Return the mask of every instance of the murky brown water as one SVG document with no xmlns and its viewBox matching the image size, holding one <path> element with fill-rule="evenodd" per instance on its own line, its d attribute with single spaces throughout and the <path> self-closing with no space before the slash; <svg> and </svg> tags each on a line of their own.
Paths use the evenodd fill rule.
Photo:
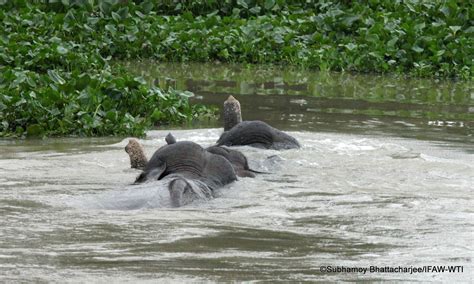
<svg viewBox="0 0 474 284">
<path fill-rule="evenodd" d="M 473 202 L 474 174 L 472 132 L 472 101 L 458 95 L 460 90 L 471 90 L 464 84 L 438 83 L 441 94 L 451 93 L 452 102 L 399 101 L 371 102 L 355 94 L 347 99 L 341 97 L 344 91 L 326 97 L 297 93 L 296 87 L 284 87 L 291 95 L 278 94 L 257 96 L 254 102 L 232 86 L 222 86 L 230 90 L 212 93 L 213 79 L 208 85 L 196 82 L 213 73 L 221 81 L 222 65 L 215 69 L 203 65 L 190 84 L 203 101 L 221 102 L 229 93 L 236 94 L 243 104 L 245 119 L 268 119 L 271 124 L 287 129 L 304 145 L 302 149 L 285 151 L 259 150 L 246 147 L 239 148 L 248 156 L 253 168 L 271 172 L 253 179 L 244 178 L 222 189 L 219 197 L 209 201 L 199 201 L 182 208 L 170 209 L 161 183 L 153 183 L 137 186 L 130 186 L 138 172 L 129 168 L 128 157 L 123 149 L 128 139 L 116 138 L 92 139 L 0 140 L 0 282 L 157 282 L 262 280 L 271 281 L 400 280 L 454 282 L 473 282 L 474 220 Z M 324 273 L 320 266 L 368 267 L 372 266 L 421 267 L 430 265 L 463 266 L 463 272 L 447 273 Z M 207 147 L 217 141 L 221 128 L 172 130 L 178 140 L 190 140 Z M 364 109 L 367 102 L 379 109 L 386 104 L 401 111 L 401 106 L 410 105 L 414 110 L 398 116 L 345 113 L 341 109 Z M 168 130 L 149 131 L 147 138 L 141 140 L 149 156 L 163 143 Z M 449 119 L 431 119 L 418 109 L 442 109 L 449 114 Z M 169 77 L 187 74 L 193 70 L 181 66 L 169 71 Z M 265 87 L 265 82 L 259 70 L 254 72 L 255 84 Z M 320 90 L 345 90 L 350 87 L 327 86 L 323 80 Z M 415 81 L 396 88 L 413 90 Z M 281 161 L 269 162 L 267 156 L 280 155 Z M 251 84 L 247 76 L 245 83 L 236 79 L 238 86 Z M 316 103 L 321 105 L 321 111 L 311 112 Z M 360 85 L 371 86 L 376 83 L 362 80 Z M 324 107 L 340 100 L 341 106 Z M 176 79 L 178 86 L 187 80 Z M 304 100 L 297 103 L 291 99 Z"/>
<path fill-rule="evenodd" d="M 193 91 L 196 95 L 194 101 L 221 107 L 228 95 L 233 95 L 241 102 L 244 120 L 264 120 L 279 128 L 298 131 L 337 132 L 364 134 L 377 134 L 431 140 L 474 142 L 474 82 L 439 81 L 426 79 L 404 79 L 391 76 L 361 75 L 333 73 L 329 74 L 288 68 L 284 69 L 272 66 L 253 66 L 214 64 L 158 64 L 151 62 L 129 64 L 129 68 L 151 81 L 161 86 Z M 221 127 L 221 121 L 206 126 L 213 127 Z"/>
</svg>

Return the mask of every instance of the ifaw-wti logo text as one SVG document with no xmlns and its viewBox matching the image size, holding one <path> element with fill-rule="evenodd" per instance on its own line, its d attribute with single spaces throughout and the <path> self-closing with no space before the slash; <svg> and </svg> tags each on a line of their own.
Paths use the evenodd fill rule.
<svg viewBox="0 0 474 284">
<path fill-rule="evenodd" d="M 373 273 L 405 273 L 409 274 L 428 273 L 464 273 L 464 266 L 456 266 L 436 265 L 414 266 L 367 266 L 363 267 L 347 266 L 320 266 L 320 273 L 358 273 L 362 274 Z"/>
</svg>

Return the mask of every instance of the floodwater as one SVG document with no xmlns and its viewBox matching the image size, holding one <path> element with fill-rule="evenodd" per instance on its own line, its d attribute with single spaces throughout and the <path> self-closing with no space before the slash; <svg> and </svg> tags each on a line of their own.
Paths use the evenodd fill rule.
<svg viewBox="0 0 474 284">
<path fill-rule="evenodd" d="M 255 66 L 212 64 L 159 64 L 146 62 L 129 64 L 129 68 L 163 88 L 171 87 L 182 90 L 189 90 L 195 93 L 194 102 L 221 107 L 223 102 L 230 94 L 240 101 L 242 108 L 242 115 L 245 120 L 265 120 L 280 129 L 298 131 L 327 132 L 362 134 L 371 134 L 429 140 L 457 141 L 467 143 L 474 143 L 474 83 L 420 79 L 406 79 L 390 76 L 358 75 L 343 73 L 320 73 L 288 68 L 283 69 L 273 66 Z M 207 123 L 207 127 L 222 127 L 222 121 Z"/>
<path fill-rule="evenodd" d="M 156 70 L 170 69 L 167 81 L 156 75 L 157 80 L 178 85 L 187 81 L 201 101 L 221 103 L 231 93 L 242 102 L 244 119 L 261 119 L 288 131 L 302 143 L 302 149 L 279 151 L 238 147 L 248 157 L 252 168 L 267 172 L 254 178 L 242 178 L 220 190 L 217 198 L 205 201 L 201 200 L 181 208 L 170 208 L 164 186 L 159 182 L 136 186 L 130 185 L 139 172 L 130 168 L 129 160 L 124 148 L 129 139 L 118 138 L 23 140 L 0 140 L 0 282 L 81 282 L 232 281 L 260 280 L 267 281 L 401 280 L 453 282 L 473 282 L 474 220 L 473 200 L 474 176 L 472 129 L 472 88 L 466 83 L 449 83 L 420 81 L 420 90 L 430 88 L 441 95 L 433 101 L 424 101 L 411 92 L 417 82 L 400 80 L 396 83 L 401 92 L 399 101 L 388 95 L 385 101 L 365 99 L 363 94 L 345 94 L 353 79 L 356 86 L 373 86 L 363 92 L 385 91 L 377 83 L 392 80 L 374 76 L 375 82 L 361 81 L 350 75 L 336 75 L 336 81 L 345 76 L 344 87 L 328 86 L 324 80 L 314 85 L 328 94 L 331 88 L 338 91 L 325 97 L 286 87 L 281 94 L 260 94 L 261 88 L 253 88 L 258 95 L 234 89 L 213 91 L 216 81 L 205 83 L 202 77 L 184 79 L 192 67 L 155 65 Z M 180 140 L 190 140 L 205 146 L 212 145 L 223 131 L 210 121 L 212 128 L 150 131 L 145 139 L 140 140 L 149 156 L 164 143 L 164 136 L 170 131 Z M 458 267 L 455 272 L 394 273 L 374 272 L 325 272 L 320 269 L 363 268 L 449 266 Z M 218 81 L 223 68 L 231 68 L 238 86 L 251 85 L 249 77 L 242 82 L 236 66 L 202 66 L 202 74 L 215 74 Z M 357 113 L 365 108 L 381 110 L 372 115 Z M 255 75 L 254 85 L 265 86 L 260 76 Z M 293 79 L 303 75 L 310 77 L 312 73 L 300 71 Z M 284 87 L 288 84 L 285 76 L 280 76 Z M 419 91 L 430 97 L 430 91 Z"/>
</svg>

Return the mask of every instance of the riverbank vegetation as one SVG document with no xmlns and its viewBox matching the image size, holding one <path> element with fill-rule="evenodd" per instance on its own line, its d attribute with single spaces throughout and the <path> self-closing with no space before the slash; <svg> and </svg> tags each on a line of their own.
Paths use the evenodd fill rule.
<svg viewBox="0 0 474 284">
<path fill-rule="evenodd" d="M 194 119 L 214 117 L 215 110 L 201 105 L 191 105 L 188 100 L 192 93 L 170 89 L 164 90 L 147 84 L 143 78 L 132 76 L 130 72 L 121 67 L 111 63 L 115 53 L 105 51 L 111 42 L 105 38 L 110 23 L 116 23 L 109 12 L 107 17 L 98 10 L 89 10 L 84 7 L 74 8 L 63 12 L 53 9 L 55 5 L 32 4 L 18 0 L 15 4 L 3 4 L 4 9 L 0 9 L 0 20 L 3 26 L 0 38 L 0 114 L 0 136 L 31 136 L 74 135 L 86 136 L 125 135 L 141 136 L 148 129 L 159 124 L 175 124 L 189 122 Z"/>
<path fill-rule="evenodd" d="M 0 136 L 29 134 L 52 135 L 90 135 L 143 134 L 144 130 L 158 123 L 188 121 L 194 117 L 213 115 L 213 110 L 200 106 L 190 106 L 187 93 L 150 87 L 140 78 L 132 76 L 123 68 L 111 66 L 111 61 L 147 58 L 165 61 L 219 61 L 224 62 L 288 64 L 329 71 L 344 71 L 406 74 L 416 76 L 473 79 L 473 66 L 474 26 L 472 5 L 467 1 L 345 1 L 245 0 L 142 1 L 96 0 L 19 1 L 0 1 L 0 19 L 4 28 L 0 32 L 0 71 L 3 75 L 0 79 Z"/>
<path fill-rule="evenodd" d="M 323 70 L 406 74 L 416 76 L 472 79 L 474 72 L 474 12 L 472 4 L 467 1 L 420 1 L 416 0 L 394 1 L 334 1 L 258 0 L 216 1 L 196 0 L 177 5 L 177 1 L 160 1 L 155 10 L 159 14 L 174 15 L 150 26 L 150 33 L 158 32 L 159 38 L 150 54 L 160 59 L 205 61 L 216 59 L 223 61 L 238 62 L 292 64 Z"/>
</svg>

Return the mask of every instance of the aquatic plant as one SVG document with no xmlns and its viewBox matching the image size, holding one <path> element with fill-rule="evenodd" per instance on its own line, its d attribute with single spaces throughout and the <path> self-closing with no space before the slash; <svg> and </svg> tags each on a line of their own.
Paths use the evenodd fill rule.
<svg viewBox="0 0 474 284">
<path fill-rule="evenodd" d="M 89 27 L 100 21 L 102 16 L 91 13 L 86 9 L 70 10 L 66 13 L 48 11 L 47 6 L 35 5 L 24 2 L 13 9 L 0 9 L 0 17 L 3 27 L 0 36 L 0 121 L 0 136 L 19 136 L 72 135 L 90 136 L 105 135 L 143 135 L 145 130 L 159 124 L 180 123 L 187 122 L 200 117 L 213 117 L 214 109 L 189 103 L 190 92 L 182 92 L 170 89 L 166 91 L 147 84 L 143 78 L 134 76 L 127 70 L 115 64 L 110 65 L 111 55 L 103 53 L 101 49 L 111 44 L 104 37 L 95 35 L 102 32 Z"/>
<path fill-rule="evenodd" d="M 150 58 L 173 61 L 211 61 L 216 60 L 230 62 L 291 64 L 324 70 L 388 73 L 393 72 L 418 76 L 454 77 L 468 79 L 473 77 L 474 45 L 472 7 L 468 1 L 449 0 L 445 1 L 330 1 L 326 0 L 310 1 L 282 0 L 203 0 L 181 1 L 174 0 L 156 1 L 149 0 L 137 1 L 106 0 L 102 1 L 69 0 L 40 6 L 42 10 L 57 11 L 67 11 L 66 20 L 75 18 L 66 25 L 70 32 L 78 33 L 98 48 L 103 55 L 115 58 Z"/>
</svg>

